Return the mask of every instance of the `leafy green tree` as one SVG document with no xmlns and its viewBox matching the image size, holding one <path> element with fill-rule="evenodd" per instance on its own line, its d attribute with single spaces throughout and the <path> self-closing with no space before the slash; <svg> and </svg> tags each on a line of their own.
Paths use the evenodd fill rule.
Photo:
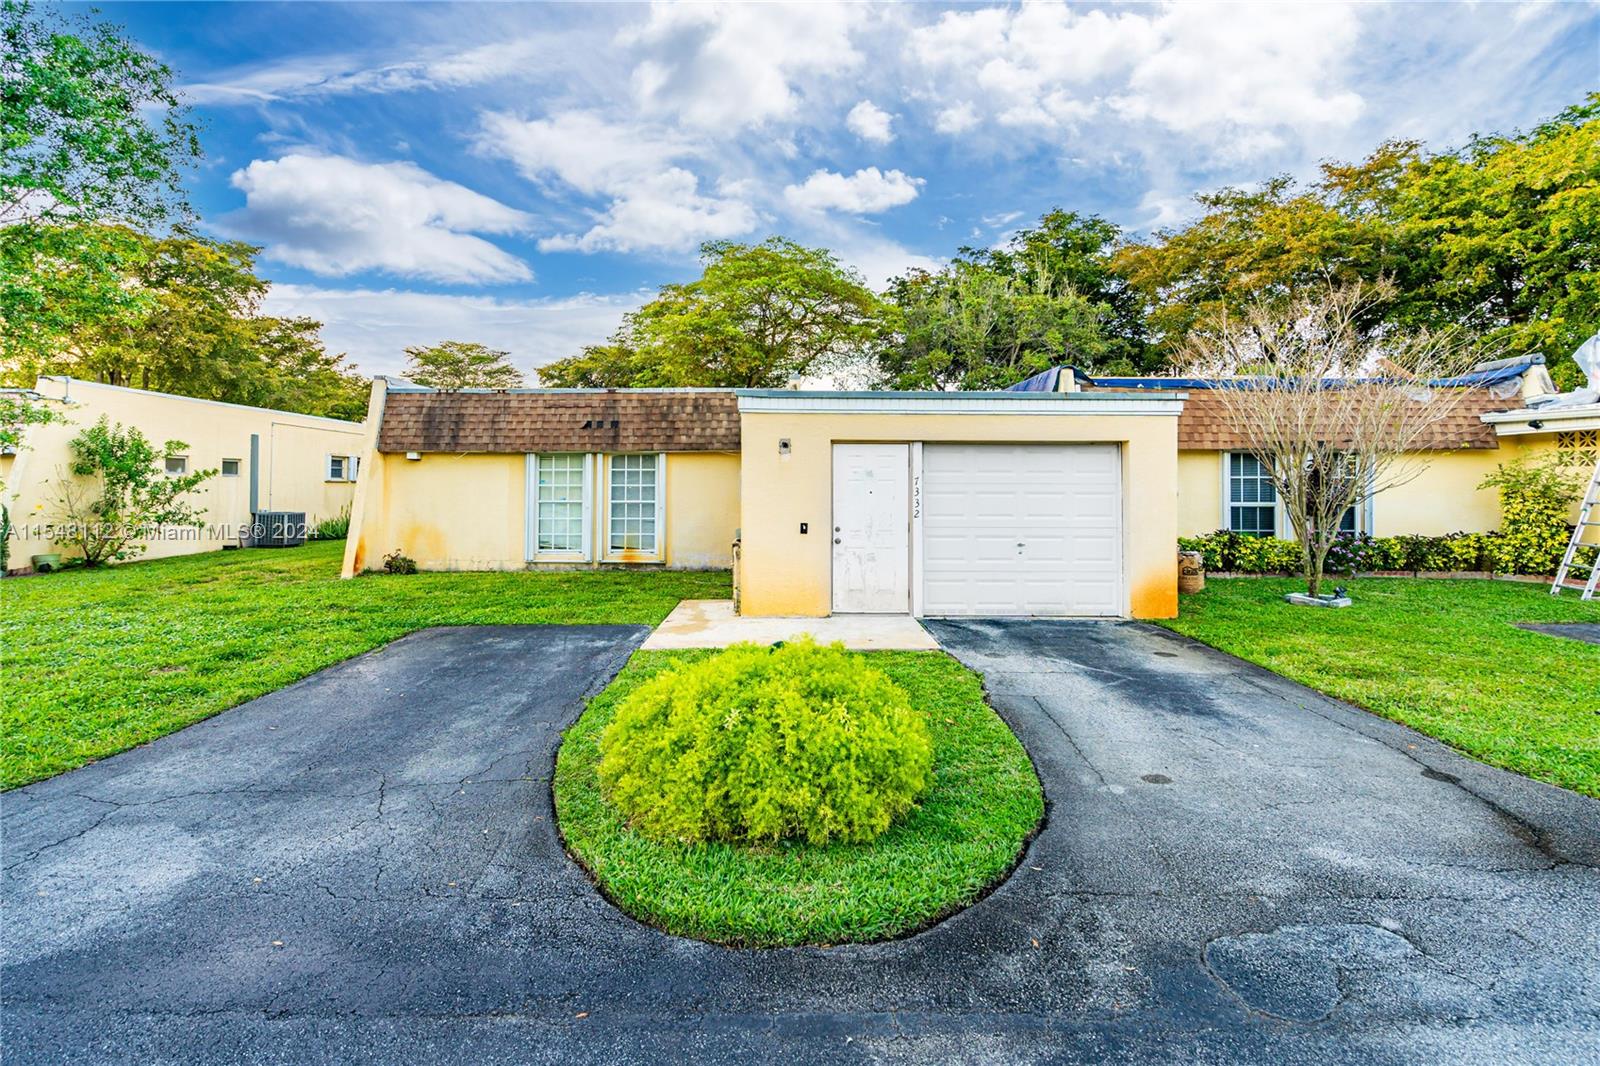
<svg viewBox="0 0 1600 1066">
<path fill-rule="evenodd" d="M 580 355 L 540 367 L 541 383 L 558 387 L 782 387 L 798 376 L 844 370 L 860 359 L 879 329 L 883 306 L 855 272 L 842 266 L 831 253 L 775 236 L 755 246 L 721 241 L 702 246 L 703 275 L 695 282 L 663 286 L 655 299 L 626 317 L 620 330 L 606 344 L 587 347 Z"/>
<path fill-rule="evenodd" d="M 1192 223 L 1122 246 L 1112 266 L 1143 299 L 1153 340 L 1164 359 L 1178 353 L 1193 330 L 1215 324 L 1224 313 L 1238 315 L 1263 298 L 1291 299 L 1293 294 L 1322 286 L 1381 281 L 1392 284 L 1392 297 L 1367 312 L 1360 327 L 1463 328 L 1508 355 L 1542 353 L 1559 383 L 1570 386 L 1579 378 L 1569 354 L 1600 326 L 1600 93 L 1526 133 L 1473 138 L 1464 148 L 1430 154 L 1414 140 L 1385 143 L 1359 164 L 1326 163 L 1318 180 L 1304 188 L 1281 176 L 1254 190 L 1226 189 L 1197 198 L 1204 213 Z"/>
<path fill-rule="evenodd" d="M 1129 372 L 1150 367 L 1151 354 L 1140 296 L 1113 267 L 1113 258 L 1123 235 L 1119 227 L 1104 218 L 1055 208 L 1043 215 L 1034 226 L 1017 231 L 1005 244 L 995 248 L 962 248 L 958 259 L 987 266 L 1002 275 L 1019 281 L 1024 291 L 1060 297 L 1074 295 L 1095 306 L 1103 346 L 1096 354 L 1100 369 L 1110 372 Z"/>
<path fill-rule="evenodd" d="M 166 460 L 182 454 L 188 446 L 180 441 L 169 441 L 157 450 L 138 429 L 111 423 L 103 415 L 95 425 L 86 428 L 71 440 L 71 479 L 62 479 L 59 500 L 63 521 L 55 540 L 79 550 L 87 567 L 135 557 L 147 550 L 142 541 L 164 526 L 201 526 L 204 513 L 184 498 L 217 471 L 205 470 L 170 476 L 163 469 Z"/>
<path fill-rule="evenodd" d="M 200 155 L 196 128 L 172 87 L 173 71 L 128 42 L 117 27 L 49 10 L 40 17 L 26 0 L 0 1 L 0 268 L 0 357 L 9 366 L 24 355 L 36 358 L 58 346 L 68 330 L 93 320 L 111 322 L 140 308 L 141 295 L 124 290 L 121 282 L 140 252 L 124 230 L 91 227 L 104 218 L 138 226 L 154 226 L 188 214 L 182 191 L 182 174 Z"/>
<path fill-rule="evenodd" d="M 492 349 L 479 343 L 446 341 L 435 345 L 407 347 L 405 351 L 408 358 L 405 376 L 418 384 L 445 390 L 472 388 L 500 389 L 521 387 L 524 382 L 523 374 L 509 362 L 509 352 Z"/>
<path fill-rule="evenodd" d="M 12 394 L 0 394 L 0 453 L 14 454 L 25 446 L 27 430 L 31 426 L 51 423 L 59 420 L 59 415 L 39 402 L 31 395 L 16 393 Z"/>
<path fill-rule="evenodd" d="M 81 234 L 97 235 L 128 250 L 121 258 L 122 278 L 117 288 L 131 303 L 113 316 L 86 313 L 78 322 L 63 322 L 60 342 L 43 352 L 27 351 L 5 362 L 6 376 L 18 384 L 31 384 L 40 373 L 61 373 L 106 383 L 328 416 L 360 418 L 365 410 L 368 384 L 340 355 L 325 352 L 319 337 L 320 323 L 304 318 L 283 319 L 259 314 L 269 284 L 255 273 L 256 248 L 241 242 L 215 242 L 179 230 L 168 237 L 152 237 L 120 226 L 77 226 Z"/>
<path fill-rule="evenodd" d="M 53 11 L 41 19 L 27 0 L 5 0 L 0 5 L 0 96 L 0 223 L 81 221 L 111 217 L 138 224 L 156 224 L 183 210 L 182 171 L 201 156 L 196 128 L 172 87 L 173 71 L 123 38 L 120 28 L 84 17 L 64 18 Z"/>
<path fill-rule="evenodd" d="M 1099 327 L 1104 305 L 1096 305 L 1069 288 L 1056 284 L 1050 271 L 1037 265 L 1011 276 L 986 265 L 960 259 L 938 273 L 917 272 L 890 283 L 889 300 L 894 309 L 875 363 L 881 386 L 914 390 L 999 389 L 1059 363 L 1071 362 L 1090 367 L 1098 366 L 1108 347 Z"/>
<path fill-rule="evenodd" d="M 1463 149 L 1415 159 L 1392 189 L 1380 186 L 1372 207 L 1394 217 L 1404 254 L 1417 275 L 1394 319 L 1410 324 L 1437 326 L 1452 321 L 1482 336 L 1510 354 L 1544 353 L 1559 384 L 1576 387 L 1582 378 L 1569 356 L 1600 325 L 1600 92 L 1525 134 L 1473 138 Z"/>
<path fill-rule="evenodd" d="M 996 248 L 963 247 L 947 267 L 937 272 L 915 271 L 892 281 L 884 297 L 893 310 L 874 357 L 878 383 L 900 389 L 999 389 L 1049 367 L 1066 363 L 1105 373 L 1134 373 L 1149 366 L 1150 353 L 1139 296 L 1111 266 L 1121 230 L 1102 218 L 1055 209 Z"/>
</svg>

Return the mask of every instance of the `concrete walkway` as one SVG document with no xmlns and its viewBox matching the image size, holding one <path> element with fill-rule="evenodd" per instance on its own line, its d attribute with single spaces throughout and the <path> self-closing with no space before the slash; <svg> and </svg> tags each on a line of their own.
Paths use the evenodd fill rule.
<svg viewBox="0 0 1600 1066">
<path fill-rule="evenodd" d="M 937 650 L 938 644 L 911 615 L 836 615 L 824 618 L 802 617 L 744 617 L 734 614 L 732 600 L 686 600 L 681 602 L 642 645 L 644 650 L 719 648 L 742 642 L 765 644 L 791 640 L 808 633 L 819 643 L 841 642 L 852 650 Z"/>
</svg>

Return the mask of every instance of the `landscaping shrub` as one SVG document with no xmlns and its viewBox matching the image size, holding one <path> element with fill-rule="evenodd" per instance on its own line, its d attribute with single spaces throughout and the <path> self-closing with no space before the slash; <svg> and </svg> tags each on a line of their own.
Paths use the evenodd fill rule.
<svg viewBox="0 0 1600 1066">
<path fill-rule="evenodd" d="M 384 570 L 388 573 L 393 574 L 410 575 L 418 573 L 418 566 L 414 559 L 404 555 L 398 549 L 384 556 L 383 561 Z"/>
<path fill-rule="evenodd" d="M 870 841 L 913 807 L 929 785 L 933 750 L 927 724 L 902 690 L 860 656 L 805 640 L 771 648 L 740 644 L 707 659 L 667 670 L 641 685 L 621 703 L 600 741 L 599 781 L 606 798 L 620 810 L 635 831 L 657 841 L 769 842 L 796 837 L 812 844 Z"/>
<path fill-rule="evenodd" d="M 312 539 L 323 540 L 347 539 L 351 518 L 351 509 L 347 506 L 335 516 L 323 519 L 316 523 L 311 532 Z"/>
<path fill-rule="evenodd" d="M 1180 550 L 1201 552 L 1207 570 L 1250 573 L 1299 573 L 1301 566 L 1301 550 L 1298 543 L 1266 537 L 1250 536 L 1227 530 L 1220 530 L 1212 534 L 1179 539 Z"/>
<path fill-rule="evenodd" d="M 1324 571 L 1332 575 L 1377 571 L 1487 571 L 1549 573 L 1553 563 L 1543 569 L 1508 571 L 1501 561 L 1501 534 L 1456 532 L 1440 536 L 1406 535 L 1382 538 L 1343 534 L 1331 545 Z M 1179 538 L 1179 550 L 1201 552 L 1209 571 L 1270 574 L 1298 572 L 1300 547 L 1293 541 L 1248 536 L 1225 530 L 1203 536 Z"/>
<path fill-rule="evenodd" d="M 1496 488 L 1500 501 L 1503 527 L 1494 547 L 1496 569 L 1514 573 L 1545 574 L 1555 572 L 1572 533 L 1567 521 L 1569 509 L 1581 494 L 1582 484 L 1569 466 L 1559 461 L 1523 459 L 1497 466 L 1496 472 L 1483 480 L 1479 488 Z"/>
</svg>

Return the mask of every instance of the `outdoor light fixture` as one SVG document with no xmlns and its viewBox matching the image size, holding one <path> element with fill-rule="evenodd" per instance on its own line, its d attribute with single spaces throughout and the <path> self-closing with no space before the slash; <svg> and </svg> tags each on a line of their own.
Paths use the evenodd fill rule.
<svg viewBox="0 0 1600 1066">
<path fill-rule="evenodd" d="M 1543 422 L 1540 420 L 1530 420 L 1528 423 L 1529 428 L 1535 430 L 1541 430 L 1543 427 Z"/>
<path fill-rule="evenodd" d="M 409 451 L 405 453 L 405 458 L 410 461 L 420 461 L 422 453 L 414 451 Z"/>
<path fill-rule="evenodd" d="M 789 438 L 782 438 L 779 442 L 778 447 L 779 455 L 783 457 L 789 456 L 791 452 L 791 443 Z"/>
</svg>

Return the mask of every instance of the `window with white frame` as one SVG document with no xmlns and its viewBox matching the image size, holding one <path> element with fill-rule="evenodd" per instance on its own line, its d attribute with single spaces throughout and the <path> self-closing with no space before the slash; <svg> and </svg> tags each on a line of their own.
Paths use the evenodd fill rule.
<svg viewBox="0 0 1600 1066">
<path fill-rule="evenodd" d="M 225 458 L 221 460 L 221 476 L 226 477 L 238 477 L 240 474 L 240 460 L 233 458 Z"/>
<path fill-rule="evenodd" d="M 164 472 L 170 476 L 180 476 L 187 473 L 187 456 L 167 456 L 164 460 Z"/>
<path fill-rule="evenodd" d="M 325 479 L 329 481 L 353 481 L 357 480 L 358 460 L 357 456 L 329 454 L 326 458 L 326 468 Z"/>
<path fill-rule="evenodd" d="M 537 457 L 537 551 L 544 553 L 581 553 L 583 549 L 584 454 L 542 454 Z"/>
<path fill-rule="evenodd" d="M 1255 454 L 1228 453 L 1227 482 L 1228 528 L 1235 532 L 1249 535 L 1269 537 L 1276 535 L 1276 492 L 1266 465 Z"/>
<path fill-rule="evenodd" d="M 608 551 L 613 552 L 634 552 L 654 555 L 657 551 L 659 509 L 658 454 L 629 454 L 610 456 L 608 530 Z"/>
</svg>

